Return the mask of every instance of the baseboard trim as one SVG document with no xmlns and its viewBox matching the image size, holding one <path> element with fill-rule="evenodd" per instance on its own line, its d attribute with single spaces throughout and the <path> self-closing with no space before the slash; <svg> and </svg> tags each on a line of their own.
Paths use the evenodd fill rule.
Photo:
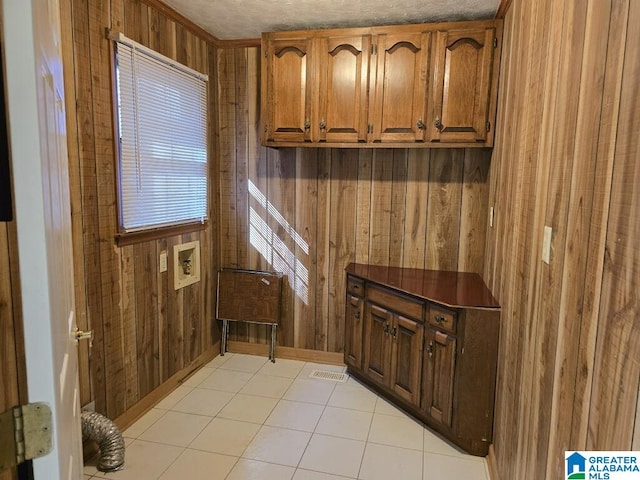
<svg viewBox="0 0 640 480">
<path fill-rule="evenodd" d="M 344 355 L 341 353 L 320 351 L 314 350 L 280 346 L 276 346 L 275 355 L 276 361 L 279 358 L 313 362 L 337 365 L 344 365 Z M 228 341 L 228 351 L 232 353 L 239 353 L 257 355 L 268 356 L 269 344 L 264 344 L 250 343 L 234 341 Z"/>
<path fill-rule="evenodd" d="M 201 367 L 215 358 L 220 353 L 220 342 L 217 342 L 195 359 L 187 366 L 176 373 L 114 420 L 119 429 L 123 431 L 130 426 L 161 400 L 170 393 L 196 371 Z"/>
<path fill-rule="evenodd" d="M 489 447 L 488 454 L 486 458 L 489 477 L 489 480 L 500 480 L 496 456 L 494 446 L 492 443 Z"/>
</svg>

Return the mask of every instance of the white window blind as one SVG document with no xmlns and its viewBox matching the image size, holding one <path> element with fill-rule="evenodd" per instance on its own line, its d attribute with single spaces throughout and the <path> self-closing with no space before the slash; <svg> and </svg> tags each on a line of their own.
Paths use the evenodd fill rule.
<svg viewBox="0 0 640 480">
<path fill-rule="evenodd" d="M 198 221 L 203 222 L 207 217 L 208 162 L 207 145 L 207 77 L 158 54 L 118 34 L 114 37 L 115 43 L 119 142 L 119 199 L 120 227 L 122 232 L 131 232 Z"/>
</svg>

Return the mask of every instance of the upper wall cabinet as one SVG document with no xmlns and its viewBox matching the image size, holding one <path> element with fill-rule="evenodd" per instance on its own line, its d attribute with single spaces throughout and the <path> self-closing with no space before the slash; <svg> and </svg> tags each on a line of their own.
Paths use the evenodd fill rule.
<svg viewBox="0 0 640 480">
<path fill-rule="evenodd" d="M 492 145 L 496 101 L 501 21 L 482 21 L 347 29 L 265 33 L 262 38 L 262 142 L 267 146 L 396 147 L 484 147 Z"/>
<path fill-rule="evenodd" d="M 424 142 L 424 122 L 426 118 L 427 78 L 431 33 L 407 32 L 396 34 L 381 34 L 376 37 L 376 75 L 372 77 L 371 88 L 375 93 L 370 104 L 369 119 L 373 135 L 371 141 L 380 143 L 395 142 Z"/>
<path fill-rule="evenodd" d="M 314 65 L 311 60 L 312 40 L 311 36 L 297 35 L 284 38 L 271 37 L 266 39 L 262 49 L 270 54 L 264 59 L 262 71 L 262 112 L 265 116 L 263 120 L 269 129 L 265 137 L 274 142 L 311 142 L 311 120 L 314 73 Z"/>
<path fill-rule="evenodd" d="M 432 110 L 429 140 L 433 142 L 459 143 L 464 142 L 477 142 L 486 143 L 488 139 L 492 140 L 492 129 L 493 117 L 489 119 L 489 113 L 495 110 L 495 101 L 492 97 L 492 79 L 498 76 L 493 70 L 494 51 L 497 47 L 496 28 L 477 28 L 443 31 L 437 32 L 432 60 L 433 77 L 431 106 Z"/>
</svg>

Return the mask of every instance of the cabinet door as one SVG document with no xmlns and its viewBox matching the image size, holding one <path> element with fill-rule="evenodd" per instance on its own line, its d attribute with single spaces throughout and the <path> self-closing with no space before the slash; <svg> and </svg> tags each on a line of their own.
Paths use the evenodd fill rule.
<svg viewBox="0 0 640 480">
<path fill-rule="evenodd" d="M 424 358 L 424 367 L 423 396 L 422 409 L 435 420 L 451 428 L 453 401 L 454 379 L 456 353 L 456 338 L 445 333 L 431 328 L 427 330 L 426 341 L 426 354 Z"/>
<path fill-rule="evenodd" d="M 263 132 L 265 141 L 296 142 L 311 141 L 311 118 L 313 66 L 311 56 L 312 42 L 311 38 L 294 38 L 274 39 L 267 36 L 263 41 L 263 86 L 262 111 L 267 113 Z"/>
<path fill-rule="evenodd" d="M 392 341 L 391 364 L 391 386 L 396 394 L 417 406 L 420 406 L 420 385 L 423 359 L 422 354 L 422 348 L 424 336 L 424 326 L 420 323 L 396 314 L 394 325 L 391 330 L 390 334 Z"/>
<path fill-rule="evenodd" d="M 382 142 L 420 142 L 425 140 L 426 98 L 428 61 L 431 38 L 431 33 L 407 33 L 405 34 L 387 34 L 375 36 L 376 48 L 376 68 L 374 94 L 370 108 L 370 123 L 374 132 L 369 141 Z"/>
<path fill-rule="evenodd" d="M 363 328 L 362 313 L 363 300 L 352 295 L 347 295 L 345 318 L 345 345 L 344 360 L 347 365 L 354 367 L 361 371 L 362 368 L 362 332 Z"/>
<path fill-rule="evenodd" d="M 433 108 L 428 127 L 430 133 L 429 140 L 443 142 L 485 142 L 490 127 L 488 115 L 489 111 L 494 51 L 495 28 L 482 28 L 473 30 L 455 31 L 441 31 L 436 34 L 433 57 L 433 97 L 430 103 Z"/>
<path fill-rule="evenodd" d="M 385 386 L 389 386 L 390 352 L 390 348 L 389 333 L 392 325 L 393 319 L 391 312 L 370 303 L 366 303 L 365 312 L 365 350 L 364 354 L 365 368 L 365 372 L 369 378 Z"/>
<path fill-rule="evenodd" d="M 319 112 L 317 120 L 313 121 L 312 128 L 315 132 L 313 136 L 321 141 L 332 142 L 365 142 L 367 138 L 367 116 L 368 94 L 369 64 L 371 37 L 367 36 L 352 36 L 322 37 L 318 39 L 319 65 Z"/>
</svg>

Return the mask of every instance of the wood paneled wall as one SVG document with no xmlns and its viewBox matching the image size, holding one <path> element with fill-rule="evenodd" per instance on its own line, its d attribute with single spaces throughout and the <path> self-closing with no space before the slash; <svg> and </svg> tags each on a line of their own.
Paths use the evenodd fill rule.
<svg viewBox="0 0 640 480">
<path fill-rule="evenodd" d="M 345 266 L 352 261 L 395 266 L 483 272 L 489 182 L 490 151 L 483 149 L 315 149 L 299 148 L 267 149 L 260 146 L 258 126 L 260 86 L 260 53 L 257 47 L 242 48 L 219 48 L 217 58 L 219 93 L 217 116 L 220 204 L 220 266 L 284 271 L 288 278 L 279 343 L 286 346 L 341 353 L 343 346 L 345 294 Z M 239 341 L 265 342 L 265 332 L 252 326 L 236 325 L 232 335 Z"/>
<path fill-rule="evenodd" d="M 640 296 L 640 148 L 638 140 L 640 98 L 637 94 L 640 72 L 640 3 L 631 0 L 563 1 L 542 0 L 535 2 L 513 0 L 505 20 L 496 140 L 491 165 L 491 189 L 489 205 L 496 205 L 496 226 L 488 230 L 484 274 L 488 284 L 503 306 L 502 314 L 494 448 L 496 470 L 500 479 L 529 478 L 534 471 L 539 478 L 556 479 L 564 473 L 564 451 L 578 449 L 625 450 L 640 448 Z M 550 264 L 540 261 L 544 225 L 553 227 Z"/>
<path fill-rule="evenodd" d="M 117 227 L 114 142 L 113 133 L 112 71 L 106 29 L 112 29 L 200 72 L 209 74 L 209 47 L 206 41 L 158 10 L 138 0 L 61 0 L 68 125 L 69 158 L 72 205 L 77 317 L 80 328 L 94 330 L 93 348 L 90 353 L 85 345 L 81 351 L 82 404 L 95 399 L 97 410 L 112 418 L 119 416 L 174 374 L 190 364 L 210 347 L 218 334 L 211 322 L 215 292 L 216 252 L 213 248 L 217 210 L 212 207 L 212 220 L 206 230 L 118 248 L 114 239 Z M 165 273 L 159 272 L 159 253 L 166 249 L 171 267 L 174 244 L 200 240 L 202 269 L 200 282 L 177 291 L 173 287 L 172 267 Z"/>
</svg>

